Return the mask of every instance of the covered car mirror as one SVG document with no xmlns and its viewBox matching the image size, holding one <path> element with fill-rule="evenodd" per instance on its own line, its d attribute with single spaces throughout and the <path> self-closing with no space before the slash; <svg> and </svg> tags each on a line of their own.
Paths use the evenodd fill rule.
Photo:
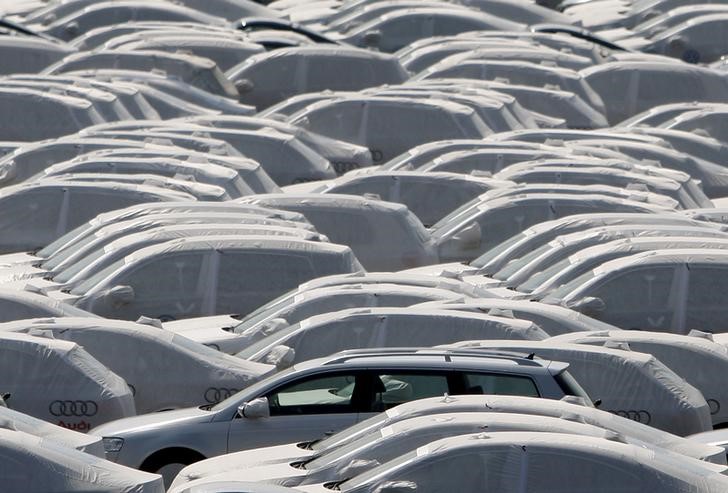
<svg viewBox="0 0 728 493">
<path fill-rule="evenodd" d="M 387 481 L 375 488 L 375 493 L 412 493 L 417 491 L 417 486 L 415 482 L 409 481 Z"/>
<path fill-rule="evenodd" d="M 586 315 L 597 314 L 602 312 L 607 308 L 604 302 L 601 298 L 595 297 L 584 297 L 568 305 L 568 308 L 579 312 Z"/>
<path fill-rule="evenodd" d="M 267 397 L 260 397 L 244 403 L 238 407 L 238 416 L 249 419 L 257 419 L 270 417 L 270 411 Z"/>
<path fill-rule="evenodd" d="M 482 239 L 482 234 L 480 225 L 476 222 L 473 222 L 462 230 L 453 235 L 453 239 L 458 245 L 461 250 L 478 250 L 480 247 Z"/>
<path fill-rule="evenodd" d="M 378 47 L 382 36 L 380 31 L 376 30 L 372 30 L 367 32 L 363 37 L 363 42 L 364 46 L 369 47 L 374 47 L 374 48 Z"/>
<path fill-rule="evenodd" d="M 119 308 L 128 304 L 134 301 L 135 295 L 133 287 L 126 285 L 118 285 L 109 289 L 104 295 L 105 301 L 108 305 L 114 308 Z"/>
<path fill-rule="evenodd" d="M 278 370 L 282 370 L 291 366 L 295 360 L 295 350 L 292 348 L 285 345 L 277 345 L 271 349 L 265 358 L 265 363 L 275 365 Z"/>
</svg>

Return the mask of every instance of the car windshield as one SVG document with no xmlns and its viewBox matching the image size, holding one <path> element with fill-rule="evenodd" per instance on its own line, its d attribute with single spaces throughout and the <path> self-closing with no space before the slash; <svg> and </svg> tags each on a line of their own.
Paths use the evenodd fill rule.
<svg viewBox="0 0 728 493">
<path fill-rule="evenodd" d="M 243 359 L 249 359 L 256 355 L 259 352 L 269 347 L 274 343 L 283 344 L 288 337 L 298 331 L 301 325 L 297 323 L 276 332 L 256 342 L 237 354 L 236 356 Z"/>
<path fill-rule="evenodd" d="M 551 298 L 562 299 L 575 290 L 596 276 L 593 270 L 588 271 L 590 272 L 585 273 L 569 282 L 554 290 L 550 293 L 548 297 Z"/>
<path fill-rule="evenodd" d="M 516 290 L 526 293 L 531 293 L 544 283 L 547 280 L 567 268 L 572 264 L 569 258 L 565 258 L 548 268 L 532 276 L 525 282 L 518 286 Z"/>
<path fill-rule="evenodd" d="M 331 449 L 315 455 L 303 464 L 306 470 L 312 470 L 327 466 L 354 452 L 367 447 L 376 441 L 382 438 L 382 432 L 378 429 L 373 432 L 368 433 L 353 441 L 342 446 Z"/>
<path fill-rule="evenodd" d="M 233 405 L 238 406 L 240 403 L 240 395 L 242 391 L 249 395 L 257 396 L 270 385 L 270 383 L 293 372 L 297 369 L 293 366 L 275 373 L 255 383 L 235 394 L 209 408 L 210 411 L 219 411 L 224 410 Z"/>
<path fill-rule="evenodd" d="M 527 236 L 523 233 L 519 233 L 505 241 L 492 248 L 471 262 L 470 265 L 478 268 L 482 268 L 484 267 L 497 257 L 505 252 L 509 249 L 523 240 Z"/>
<path fill-rule="evenodd" d="M 532 261 L 553 248 L 553 245 L 546 244 L 517 259 L 512 261 L 493 275 L 494 278 L 500 280 L 507 280 L 509 277 L 517 272 Z"/>
<path fill-rule="evenodd" d="M 53 277 L 53 281 L 60 283 L 66 283 L 70 280 L 83 269 L 104 255 L 105 252 L 103 248 L 100 248 L 95 250 L 95 251 L 79 260 Z"/>
<path fill-rule="evenodd" d="M 37 256 L 44 258 L 48 258 L 63 249 L 67 247 L 70 242 L 75 238 L 82 236 L 94 228 L 93 224 L 87 223 L 79 227 L 68 232 L 56 240 L 37 252 Z"/>
<path fill-rule="evenodd" d="M 90 277 L 85 281 L 69 291 L 75 295 L 82 295 L 86 293 L 118 269 L 122 267 L 125 263 L 125 259 L 121 259 Z"/>
<path fill-rule="evenodd" d="M 343 443 L 346 443 L 363 434 L 368 433 L 372 430 L 378 430 L 389 417 L 386 412 L 380 413 L 353 426 L 348 428 L 325 439 L 312 444 L 311 449 L 315 451 L 323 451 L 329 448 L 337 447 Z"/>
<path fill-rule="evenodd" d="M 341 491 L 349 491 L 374 479 L 381 475 L 390 473 L 394 470 L 398 469 L 417 459 L 418 455 L 418 450 L 413 450 L 392 461 L 386 463 L 386 469 L 382 467 L 378 467 L 359 475 L 354 478 L 345 481 L 338 486 Z"/>
<path fill-rule="evenodd" d="M 275 314 L 292 305 L 299 293 L 297 289 L 279 297 L 257 309 L 248 315 L 238 324 L 232 330 L 233 332 L 239 334 L 256 325 L 270 318 L 274 318 Z"/>
</svg>

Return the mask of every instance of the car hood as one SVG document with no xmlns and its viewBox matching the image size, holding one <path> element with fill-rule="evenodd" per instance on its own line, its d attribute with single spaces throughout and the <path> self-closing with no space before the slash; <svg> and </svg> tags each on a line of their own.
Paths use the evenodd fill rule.
<svg viewBox="0 0 728 493">
<path fill-rule="evenodd" d="M 212 458 L 189 465 L 180 472 L 174 480 L 171 486 L 176 488 L 193 481 L 232 471 L 246 469 L 259 466 L 280 463 L 289 463 L 306 459 L 312 456 L 316 451 L 301 448 L 295 443 L 260 448 L 252 450 L 246 450 Z"/>
<path fill-rule="evenodd" d="M 216 413 L 197 408 L 187 408 L 185 409 L 147 414 L 120 419 L 107 423 L 93 429 L 91 433 L 95 435 L 104 437 L 123 436 L 132 433 L 140 432 L 150 429 L 158 430 L 163 426 L 177 426 L 183 423 L 201 423 L 210 422 L 214 417 Z"/>
<path fill-rule="evenodd" d="M 263 465 L 251 468 L 232 470 L 226 472 L 215 474 L 169 489 L 170 493 L 190 490 L 196 491 L 192 488 L 196 486 L 202 487 L 209 483 L 217 482 L 240 481 L 248 481 L 256 483 L 264 483 L 283 486 L 290 485 L 294 486 L 299 483 L 308 472 L 304 469 L 300 469 L 293 467 L 287 462 Z"/>
</svg>

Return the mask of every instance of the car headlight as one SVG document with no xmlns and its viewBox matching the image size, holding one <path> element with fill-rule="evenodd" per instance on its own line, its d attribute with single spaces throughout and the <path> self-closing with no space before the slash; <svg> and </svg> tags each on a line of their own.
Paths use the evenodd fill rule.
<svg viewBox="0 0 728 493">
<path fill-rule="evenodd" d="M 118 452 L 122 449 L 124 442 L 124 438 L 114 437 L 103 437 L 102 440 L 105 453 L 113 453 Z"/>
</svg>

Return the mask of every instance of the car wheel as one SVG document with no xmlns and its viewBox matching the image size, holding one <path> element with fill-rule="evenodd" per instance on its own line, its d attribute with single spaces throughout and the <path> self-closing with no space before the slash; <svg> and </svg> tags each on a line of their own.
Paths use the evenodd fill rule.
<svg viewBox="0 0 728 493">
<path fill-rule="evenodd" d="M 176 449 L 168 449 L 157 452 L 145 460 L 140 467 L 141 470 L 162 475 L 165 487 L 168 488 L 179 472 L 186 466 L 206 458 L 194 450 L 178 448 Z"/>
</svg>

